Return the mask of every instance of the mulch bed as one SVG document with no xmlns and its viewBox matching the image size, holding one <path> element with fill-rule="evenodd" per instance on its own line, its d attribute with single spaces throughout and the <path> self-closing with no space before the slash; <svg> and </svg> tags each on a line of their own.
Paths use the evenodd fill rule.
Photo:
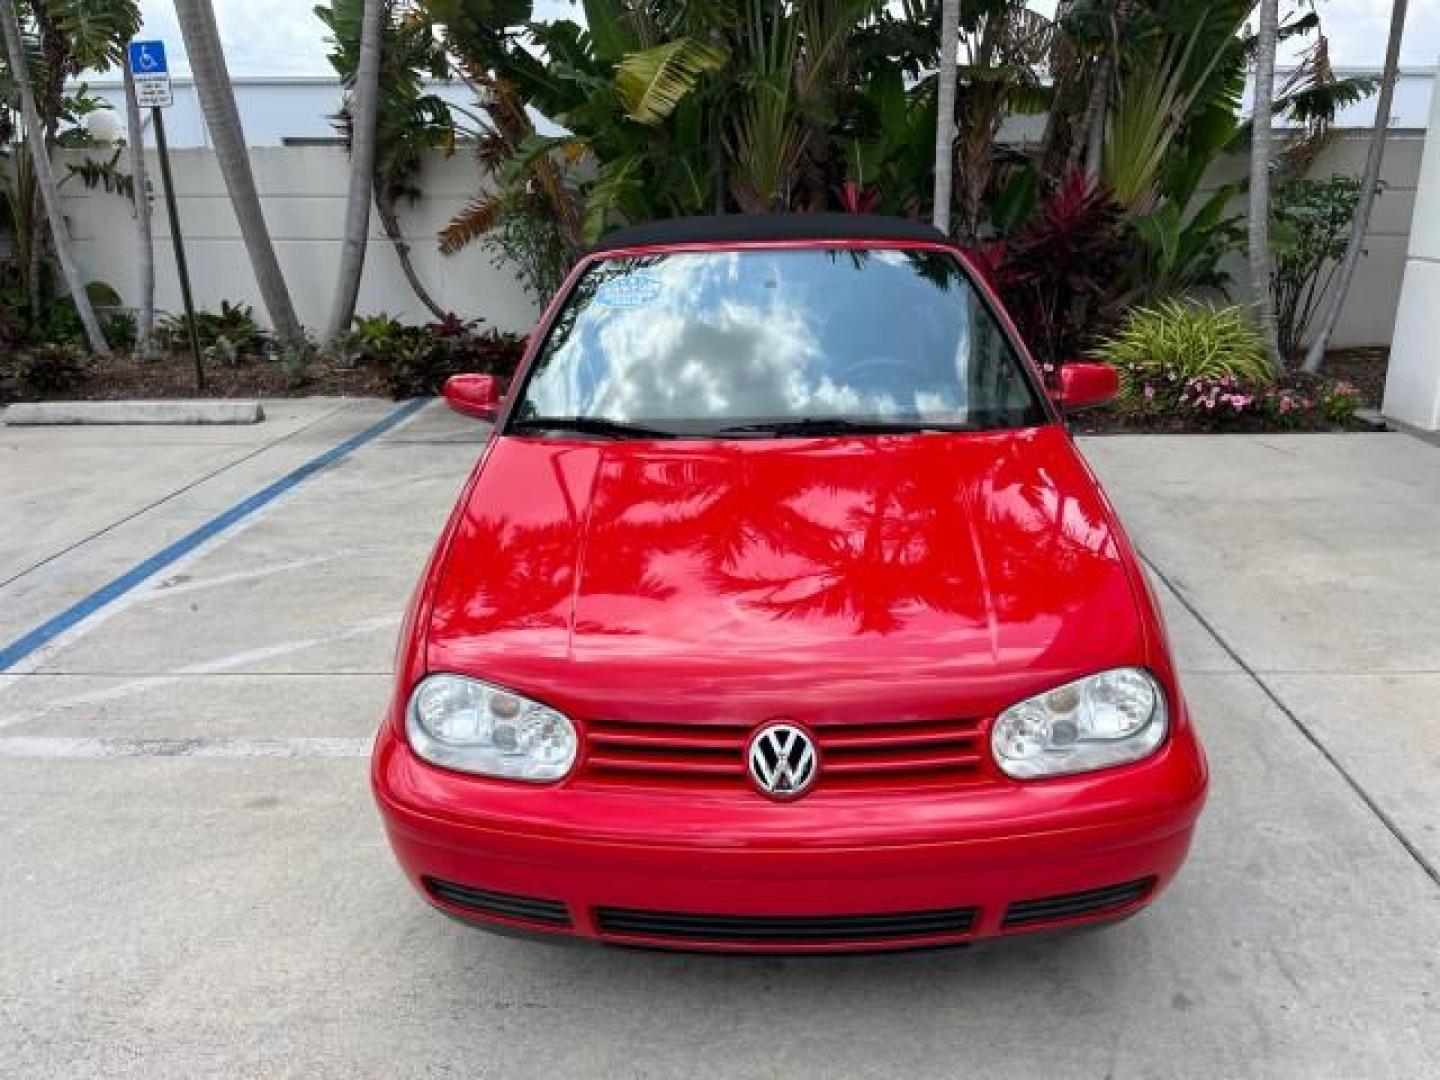
<svg viewBox="0 0 1440 1080">
<path fill-rule="evenodd" d="M 209 363 L 205 367 L 206 389 L 198 392 L 192 359 L 183 354 L 147 361 L 121 354 L 108 361 L 92 360 L 88 379 L 63 397 L 73 400 L 189 399 L 202 398 L 283 398 L 313 396 L 390 396 L 383 372 L 368 365 L 352 365 L 315 358 L 308 363 L 302 380 L 292 385 L 281 365 L 263 358 L 244 358 L 235 364 Z"/>
<path fill-rule="evenodd" d="M 1339 381 L 1347 381 L 1358 388 L 1365 406 L 1378 409 L 1382 404 L 1390 351 L 1388 347 L 1370 347 L 1336 350 L 1328 353 L 1322 372 L 1325 377 Z"/>
<path fill-rule="evenodd" d="M 1373 431 L 1374 427 L 1358 421 L 1345 426 L 1323 421 L 1279 428 L 1269 418 L 1259 415 L 1226 417 L 1223 426 L 1214 427 L 1196 423 L 1188 417 L 1141 417 L 1120 414 L 1116 409 L 1104 409 L 1078 415 L 1071 424 L 1077 434 L 1121 434 L 1262 433 L 1280 431 L 1296 433 Z M 1320 377 L 1290 374 L 1281 381 L 1280 386 L 1305 391 L 1315 391 L 1324 382 L 1347 381 L 1358 389 L 1362 407 L 1378 409 L 1382 402 L 1389 355 L 1388 347 L 1336 349 L 1328 354 Z"/>
</svg>

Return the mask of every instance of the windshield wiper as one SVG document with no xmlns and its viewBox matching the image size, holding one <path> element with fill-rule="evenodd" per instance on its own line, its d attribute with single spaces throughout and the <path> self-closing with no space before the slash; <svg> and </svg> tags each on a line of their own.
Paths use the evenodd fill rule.
<svg viewBox="0 0 1440 1080">
<path fill-rule="evenodd" d="M 958 426 L 914 421 L 855 420 L 843 418 L 809 418 L 749 424 L 720 429 L 714 433 L 720 437 L 755 435 L 798 436 L 812 435 L 903 434 L 959 430 Z"/>
<path fill-rule="evenodd" d="M 573 433 L 617 439 L 671 439 L 679 437 L 676 432 L 650 428 L 625 422 L 596 417 L 530 417 L 513 419 L 508 425 L 507 430 L 518 433 L 527 432 L 546 432 Z"/>
</svg>

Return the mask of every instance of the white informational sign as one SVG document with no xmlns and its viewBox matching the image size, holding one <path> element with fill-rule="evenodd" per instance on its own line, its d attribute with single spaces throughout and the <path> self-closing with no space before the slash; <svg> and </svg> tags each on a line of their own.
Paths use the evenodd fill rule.
<svg viewBox="0 0 1440 1080">
<path fill-rule="evenodd" d="M 136 87 L 139 106 L 143 108 L 167 108 L 173 105 L 173 95 L 164 42 L 160 41 L 132 41 L 128 48 L 130 65 Z"/>
</svg>

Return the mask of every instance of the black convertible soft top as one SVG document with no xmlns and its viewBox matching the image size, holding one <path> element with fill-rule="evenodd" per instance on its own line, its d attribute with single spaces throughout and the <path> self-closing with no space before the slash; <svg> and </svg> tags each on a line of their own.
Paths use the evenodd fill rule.
<svg viewBox="0 0 1440 1080">
<path fill-rule="evenodd" d="M 791 213 L 759 215 L 738 214 L 681 218 L 656 221 L 623 228 L 602 238 L 593 250 L 598 253 L 632 247 L 688 244 L 786 241 L 889 240 L 907 242 L 950 243 L 949 239 L 940 231 L 925 223 L 894 217 L 837 213 Z"/>
</svg>

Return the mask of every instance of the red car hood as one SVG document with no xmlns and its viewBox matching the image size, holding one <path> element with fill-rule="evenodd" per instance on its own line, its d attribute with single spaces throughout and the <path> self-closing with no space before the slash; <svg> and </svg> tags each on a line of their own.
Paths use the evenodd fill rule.
<svg viewBox="0 0 1440 1080">
<path fill-rule="evenodd" d="M 729 721 L 803 715 L 818 720 L 906 715 L 984 715 L 1035 691 L 1111 665 L 1145 662 L 1146 643 L 1125 551 L 1109 507 L 1063 430 L 1051 427 L 1002 433 L 796 440 L 571 443 L 529 438 L 500 438 L 470 493 L 433 597 L 427 642 L 429 668 L 478 676 L 526 692 L 580 716 Z"/>
</svg>

